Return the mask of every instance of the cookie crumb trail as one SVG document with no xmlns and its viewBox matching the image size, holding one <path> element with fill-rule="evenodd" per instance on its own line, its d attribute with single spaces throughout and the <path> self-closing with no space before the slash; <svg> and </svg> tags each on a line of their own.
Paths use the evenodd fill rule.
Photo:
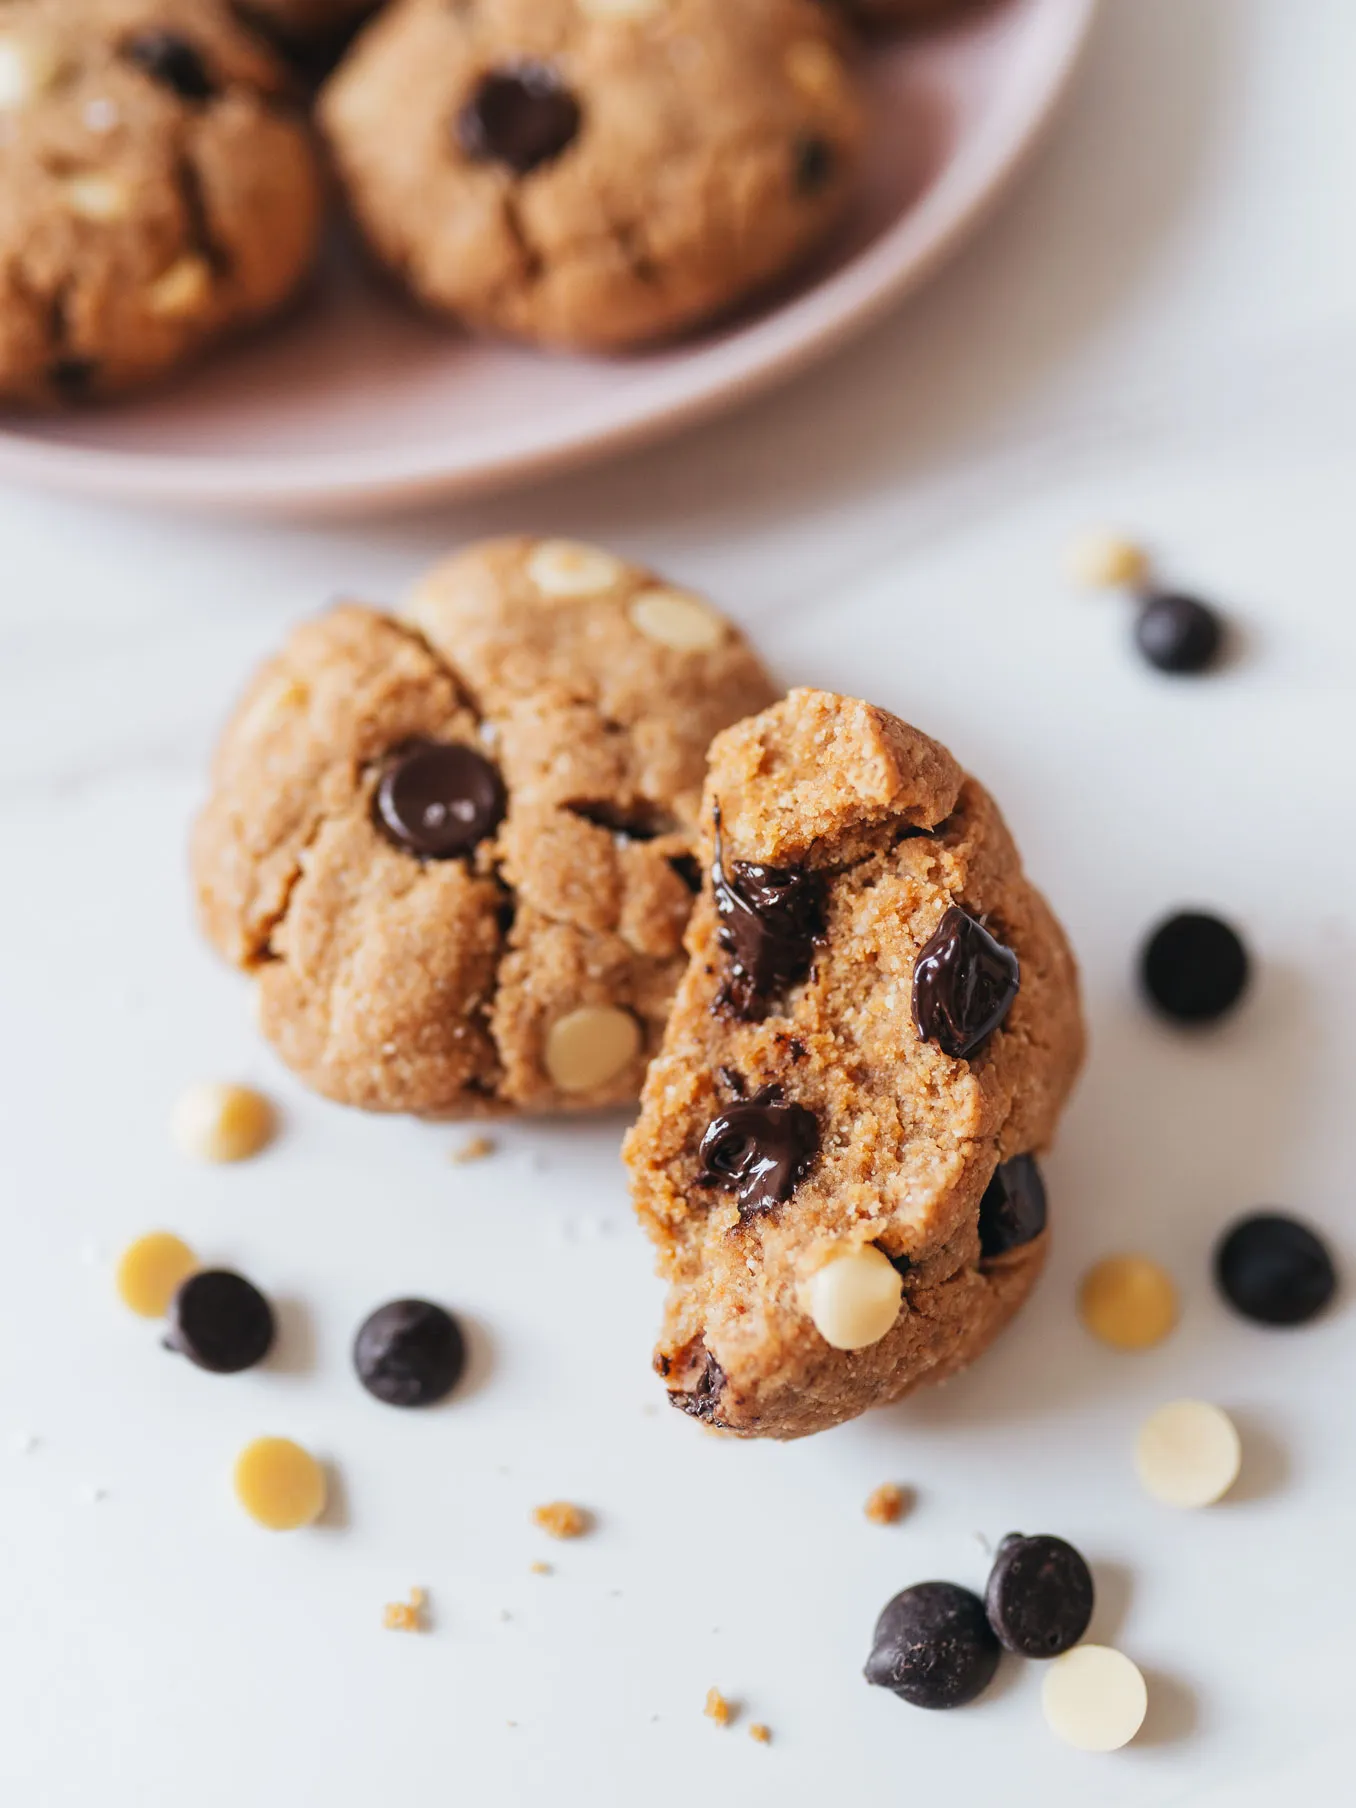
<svg viewBox="0 0 1356 1808">
<path fill-rule="evenodd" d="M 171 1121 L 172 1135 L 180 1150 L 191 1158 L 212 1163 L 228 1163 L 248 1159 L 261 1151 L 276 1136 L 277 1120 L 275 1109 L 265 1096 L 252 1088 L 222 1082 L 202 1082 L 189 1087 L 176 1102 Z"/>
<path fill-rule="evenodd" d="M 765 1723 L 755 1722 L 749 1726 L 749 1735 L 754 1741 L 763 1745 L 771 1744 L 772 1737 L 771 1730 Z"/>
<path fill-rule="evenodd" d="M 532 1514 L 533 1523 L 554 1539 L 567 1540 L 584 1536 L 592 1529 L 593 1519 L 588 1511 L 568 1501 L 555 1501 L 536 1507 Z"/>
<path fill-rule="evenodd" d="M 729 1726 L 735 1710 L 732 1705 L 717 1688 L 713 1687 L 708 1690 L 703 1711 L 705 1716 L 721 1727 Z"/>
<path fill-rule="evenodd" d="M 877 1487 L 867 1498 L 863 1510 L 868 1522 L 879 1525 L 891 1525 L 897 1523 L 903 1516 L 910 1501 L 909 1494 L 897 1484 L 886 1483 Z"/>
<path fill-rule="evenodd" d="M 457 1165 L 466 1165 L 486 1159 L 496 1153 L 497 1145 L 493 1139 L 484 1135 L 477 1135 L 468 1139 L 452 1152 L 451 1157 L 452 1162 Z"/>
<path fill-rule="evenodd" d="M 427 1622 L 424 1613 L 427 1601 L 426 1590 L 416 1587 L 410 1589 L 407 1601 L 390 1603 L 385 1606 L 383 1614 L 383 1627 L 388 1630 L 407 1632 L 423 1632 L 427 1630 Z"/>
</svg>

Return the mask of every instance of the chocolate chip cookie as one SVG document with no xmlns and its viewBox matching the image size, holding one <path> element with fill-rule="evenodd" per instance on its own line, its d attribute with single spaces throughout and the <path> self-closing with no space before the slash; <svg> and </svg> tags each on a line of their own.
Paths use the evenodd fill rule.
<svg viewBox="0 0 1356 1808">
<path fill-rule="evenodd" d="M 682 935 L 700 879 L 693 852 L 707 742 L 717 730 L 766 705 L 776 691 L 744 637 L 706 602 L 600 550 L 558 540 L 485 543 L 443 563 L 421 582 L 401 617 L 350 604 L 303 625 L 251 683 L 218 749 L 212 794 L 195 829 L 193 867 L 202 923 L 214 946 L 257 979 L 259 1024 L 284 1060 L 316 1090 L 356 1106 L 443 1116 L 560 1111 L 633 1101 L 683 968 Z"/>
<path fill-rule="evenodd" d="M 270 51 L 240 25 L 222 0 L 12 0 L 0 9 L 0 399 L 43 407 L 95 398 L 143 385 L 195 357 L 209 344 L 278 310 L 297 288 L 314 258 L 321 215 L 321 182 L 306 123 L 286 106 L 286 73 Z"/>
<path fill-rule="evenodd" d="M 863 129 L 862 106 L 837 22 L 816 0 L 424 0 L 397 0 L 361 37 L 322 95 L 321 118 L 355 213 L 373 248 L 423 303 L 479 327 L 564 347 L 615 349 L 675 335 L 774 282 L 805 256 L 842 217 L 851 194 Z"/>
<path fill-rule="evenodd" d="M 929 26 L 960 14 L 978 11 L 988 0 L 835 0 L 843 11 L 860 25 L 873 29 L 907 28 Z"/>
<path fill-rule="evenodd" d="M 235 0 L 236 7 L 246 18 L 289 42 L 302 43 L 338 37 L 375 9 L 376 0 Z"/>
<path fill-rule="evenodd" d="M 703 803 L 703 887 L 686 936 L 691 957 L 626 1150 L 636 1204 L 671 1288 L 655 1364 L 676 1406 L 744 1436 L 796 1437 L 822 1429 L 962 1368 L 984 1349 L 1029 1293 L 1047 1251 L 1045 1194 L 1036 1158 L 1049 1142 L 1080 1061 L 1083 1040 L 1075 965 L 1061 928 L 1025 873 L 994 801 L 937 743 L 880 709 L 825 692 L 803 690 L 715 739 Z"/>
</svg>

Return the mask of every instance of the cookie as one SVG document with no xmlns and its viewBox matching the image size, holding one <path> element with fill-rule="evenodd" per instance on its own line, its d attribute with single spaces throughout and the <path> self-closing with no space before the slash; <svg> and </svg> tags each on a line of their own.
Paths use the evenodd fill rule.
<svg viewBox="0 0 1356 1808">
<path fill-rule="evenodd" d="M 773 283 L 804 258 L 843 216 L 852 191 L 863 128 L 861 100 L 836 21 L 814 0 L 478 0 L 398 0 L 363 35 L 322 94 L 320 115 L 354 211 L 377 256 L 401 275 L 421 303 L 478 327 L 561 347 L 615 349 L 676 335 Z"/>
<path fill-rule="evenodd" d="M 301 44 L 338 38 L 374 10 L 375 0 L 236 0 L 237 9 L 251 22 L 290 43 Z"/>
<path fill-rule="evenodd" d="M 38 407 L 81 401 L 142 386 L 196 357 L 211 343 L 275 312 L 291 297 L 313 262 L 321 216 L 321 181 L 307 126 L 287 108 L 285 72 L 268 48 L 241 27 L 222 0 L 11 0 L 0 16 L 0 399 Z"/>
<path fill-rule="evenodd" d="M 691 959 L 625 1149 L 636 1205 L 670 1287 L 655 1364 L 676 1406 L 744 1436 L 801 1437 L 962 1369 L 986 1347 L 1027 1296 L 1046 1255 L 1045 1198 L 1034 1156 L 1048 1145 L 1080 1062 L 1083 1040 L 1075 965 L 1061 927 L 1029 881 L 995 803 L 942 746 L 880 709 L 828 693 L 799 689 L 768 711 L 714 740 L 703 808 L 703 887 L 686 936 Z"/>
<path fill-rule="evenodd" d="M 857 23 L 870 29 L 887 29 L 927 27 L 956 16 L 979 11 L 989 0 L 835 0 L 841 9 Z"/>
<path fill-rule="evenodd" d="M 423 579 L 401 618 L 351 604 L 302 625 L 250 685 L 218 748 L 212 794 L 196 826 L 192 860 L 202 923 L 214 946 L 257 979 L 259 1025 L 286 1063 L 319 1092 L 352 1105 L 441 1116 L 560 1111 L 633 1101 L 684 965 L 681 940 L 699 878 L 692 855 L 707 745 L 714 732 L 766 704 L 776 691 L 744 637 L 705 602 L 599 549 L 521 538 L 483 544 L 445 562 Z"/>
</svg>

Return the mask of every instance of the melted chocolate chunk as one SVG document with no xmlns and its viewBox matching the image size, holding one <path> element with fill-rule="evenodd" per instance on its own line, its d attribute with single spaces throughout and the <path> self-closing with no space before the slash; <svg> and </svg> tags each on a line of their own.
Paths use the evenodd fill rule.
<svg viewBox="0 0 1356 1808">
<path fill-rule="evenodd" d="M 719 816 L 717 812 L 712 880 L 720 924 L 719 943 L 732 957 L 730 974 L 720 989 L 715 1006 L 743 1021 L 761 1021 L 769 1012 L 774 996 L 808 976 L 816 943 L 825 933 L 825 882 L 822 874 L 805 868 L 783 868 L 744 862 L 725 863 Z"/>
<path fill-rule="evenodd" d="M 913 1016 L 920 1039 L 935 1042 L 946 1055 L 967 1060 L 1004 1021 L 1020 988 L 1019 962 L 1014 952 L 997 941 L 979 921 L 955 904 L 946 911 L 939 926 L 918 957 L 913 982 Z"/>
<path fill-rule="evenodd" d="M 423 859 L 444 859 L 467 853 L 496 829 L 507 805 L 502 781 L 494 766 L 466 745 L 418 741 L 396 752 L 379 781 L 374 802 L 374 816 L 378 827 L 393 844 Z"/>
<path fill-rule="evenodd" d="M 559 157 L 576 139 L 582 124 L 582 109 L 556 70 L 542 62 L 525 61 L 487 73 L 456 117 L 456 135 L 464 152 L 473 159 L 501 163 L 522 176 Z"/>
<path fill-rule="evenodd" d="M 803 1106 L 785 1103 L 780 1086 L 764 1086 L 749 1102 L 734 1105 L 711 1121 L 701 1140 L 700 1153 L 704 1168 L 697 1184 L 736 1191 L 741 1220 L 769 1211 L 786 1202 L 806 1174 L 819 1148 L 819 1127 L 815 1115 Z"/>
<path fill-rule="evenodd" d="M 200 52 L 191 42 L 172 31 L 152 28 L 137 32 L 123 43 L 123 55 L 153 80 L 187 100 L 201 102 L 213 97 L 218 90 Z"/>
<path fill-rule="evenodd" d="M 718 1411 L 726 1377 L 721 1365 L 709 1351 L 705 1351 L 703 1369 L 693 1387 L 682 1391 L 670 1391 L 669 1398 L 671 1405 L 707 1423 L 719 1425 Z M 662 1373 L 667 1373 L 671 1365 L 664 1359 L 660 1365 Z"/>
<path fill-rule="evenodd" d="M 1043 1180 L 1033 1155 L 1023 1154 L 998 1166 L 981 1201 L 979 1216 L 979 1233 L 982 1258 L 992 1258 L 1033 1241 L 1045 1228 L 1047 1220 L 1047 1199 Z"/>
</svg>

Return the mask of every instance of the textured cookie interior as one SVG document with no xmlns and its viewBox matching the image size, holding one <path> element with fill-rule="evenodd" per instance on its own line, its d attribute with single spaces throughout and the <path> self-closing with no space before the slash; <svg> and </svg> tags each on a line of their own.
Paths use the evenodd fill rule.
<svg viewBox="0 0 1356 1808">
<path fill-rule="evenodd" d="M 638 1209 L 671 1286 L 656 1363 L 678 1405 L 749 1435 L 799 1436 L 959 1367 L 995 1333 L 1027 1291 L 1043 1257 L 1044 1238 L 991 1262 L 980 1261 L 978 1205 L 998 1162 L 1045 1147 L 1081 1056 L 1081 1031 L 1073 960 L 1058 924 L 1027 879 L 996 805 L 939 745 L 881 710 L 825 693 L 802 691 L 714 742 L 705 796 L 703 865 L 709 876 L 717 809 L 727 859 L 816 868 L 826 879 L 826 919 L 810 972 L 756 1022 L 734 1021 L 720 1002 L 729 967 L 709 878 L 687 932 L 691 958 L 626 1151 Z M 1004 1025 L 969 1062 L 919 1039 L 910 1007 L 916 958 L 953 902 L 980 918 L 1021 960 L 1021 988 Z M 821 1148 L 791 1198 L 775 1209 L 744 1217 L 731 1193 L 703 1183 L 702 1134 L 718 1113 L 769 1084 L 817 1116 Z M 804 1283 L 830 1257 L 872 1243 L 903 1270 L 904 1305 L 894 1329 L 874 1346 L 846 1354 L 825 1344 L 804 1309 Z"/>
</svg>

